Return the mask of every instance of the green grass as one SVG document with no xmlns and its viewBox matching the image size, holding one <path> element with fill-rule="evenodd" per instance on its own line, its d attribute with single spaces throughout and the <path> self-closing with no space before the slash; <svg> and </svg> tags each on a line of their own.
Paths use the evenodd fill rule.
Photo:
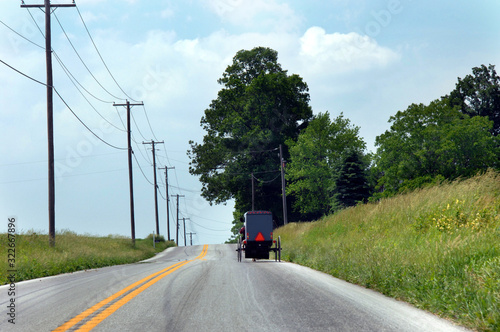
<svg viewBox="0 0 500 332">
<path fill-rule="evenodd" d="M 78 235 L 69 231 L 60 232 L 56 234 L 56 246 L 52 248 L 49 245 L 48 235 L 30 231 L 23 234 L 17 234 L 15 238 L 15 272 L 16 282 L 20 281 L 82 270 L 114 265 L 137 262 L 152 257 L 156 253 L 175 245 L 173 242 L 162 242 L 156 243 L 156 250 L 153 246 L 152 238 L 142 239 L 136 239 L 135 249 L 131 243 L 131 239 L 117 236 L 99 237 L 84 235 Z M 7 234 L 0 234 L 0 245 L 4 250 L 5 259 L 0 260 L 0 284 L 6 284 L 8 280 L 7 270 L 9 270 L 7 252 L 9 247 Z"/>
<path fill-rule="evenodd" d="M 350 282 L 374 289 L 389 296 L 402 300 L 468 327 L 483 331 L 500 331 L 500 174 L 493 172 L 465 180 L 423 189 L 415 192 L 344 210 L 313 223 L 292 223 L 275 231 L 275 235 L 281 235 L 284 259 L 314 268 Z"/>
</svg>

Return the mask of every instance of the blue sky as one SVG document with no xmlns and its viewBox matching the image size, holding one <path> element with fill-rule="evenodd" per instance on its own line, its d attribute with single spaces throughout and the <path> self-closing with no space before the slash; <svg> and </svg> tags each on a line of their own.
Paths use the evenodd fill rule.
<svg viewBox="0 0 500 332">
<path fill-rule="evenodd" d="M 112 74 L 126 94 L 116 85 L 102 63 L 87 34 L 75 8 L 60 8 L 54 13 L 95 80 L 76 55 L 54 16 L 52 20 L 53 50 L 79 83 L 103 102 L 83 93 L 92 105 L 88 104 L 54 58 L 54 84 L 68 104 L 86 124 L 108 142 L 118 147 L 126 147 L 126 134 L 123 130 L 124 108 L 113 108 L 112 102 L 120 103 L 129 98 L 144 102 L 146 108 L 134 107 L 133 148 L 144 176 L 134 160 L 134 185 L 137 237 L 144 237 L 155 229 L 151 153 L 150 148 L 141 142 L 153 139 L 165 141 L 157 153 L 159 166 L 176 166 L 169 174 L 170 193 L 185 195 L 180 201 L 180 216 L 187 218 L 186 231 L 195 233 L 194 243 L 221 243 L 229 237 L 232 217 L 232 201 L 225 206 L 211 206 L 200 197 L 200 181 L 188 173 L 188 140 L 201 141 L 204 133 L 198 122 L 220 87 L 216 82 L 238 50 L 266 46 L 277 50 L 283 68 L 300 75 L 309 84 L 312 106 L 315 113 L 328 111 L 333 118 L 342 112 L 358 127 L 370 151 L 374 151 L 374 138 L 387 130 L 389 117 L 412 103 L 426 103 L 450 92 L 459 78 L 469 74 L 474 66 L 500 63 L 500 4 L 497 0 L 471 1 L 360 0 L 298 1 L 270 0 L 198 0 L 176 1 L 114 0 L 81 0 L 76 2 L 93 39 Z M 116 234 L 130 236 L 127 158 L 125 151 L 114 149 L 95 139 L 76 119 L 56 96 L 54 112 L 56 162 L 56 228 L 101 235 Z M 7 216 L 17 216 L 21 230 L 47 231 L 47 154 L 45 88 L 0 64 L 0 181 L 0 231 L 6 231 Z M 1 1 L 0 7 L 0 59 L 39 81 L 45 81 L 45 51 L 15 34 L 6 25 L 34 43 L 44 46 L 44 39 L 30 16 L 30 12 L 43 31 L 43 13 L 37 9 L 28 10 L 20 8 L 20 1 Z M 160 233 L 166 234 L 166 201 L 159 195 Z M 158 172 L 161 193 L 165 197 L 164 172 Z M 26 0 L 27 4 L 40 3 L 44 1 Z M 67 3 L 71 1 L 53 0 L 52 3 Z M 175 216 L 175 204 L 170 209 Z M 109 122 L 104 121 L 94 108 Z"/>
</svg>

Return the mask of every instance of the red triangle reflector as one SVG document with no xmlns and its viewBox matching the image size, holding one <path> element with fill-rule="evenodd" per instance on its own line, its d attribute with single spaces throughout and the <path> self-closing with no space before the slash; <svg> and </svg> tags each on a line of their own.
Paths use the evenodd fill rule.
<svg viewBox="0 0 500 332">
<path fill-rule="evenodd" d="M 262 233 L 260 232 L 259 232 L 256 237 L 255 240 L 256 241 L 265 241 L 265 239 Z"/>
</svg>

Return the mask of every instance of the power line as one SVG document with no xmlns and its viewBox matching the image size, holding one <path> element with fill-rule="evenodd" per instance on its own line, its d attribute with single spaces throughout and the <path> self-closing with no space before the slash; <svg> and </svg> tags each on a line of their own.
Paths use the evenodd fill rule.
<svg viewBox="0 0 500 332">
<path fill-rule="evenodd" d="M 148 183 L 149 183 L 154 186 L 154 185 L 147 177 L 143 171 L 135 155 L 135 153 L 132 153 L 133 156 L 142 174 Z"/>
<path fill-rule="evenodd" d="M 104 143 L 109 146 L 119 150 L 127 150 L 127 148 L 121 148 L 113 145 L 107 142 L 101 138 L 90 129 L 76 114 L 66 102 L 59 93 L 55 87 L 54 88 L 53 86 L 54 90 L 61 100 L 66 106 L 70 111 L 86 129 L 91 133 L 97 138 Z"/>
<path fill-rule="evenodd" d="M 143 139 L 146 140 L 145 136 L 144 136 L 139 128 L 139 126 L 138 126 L 134 116 L 132 114 L 132 119 L 135 125 Z"/>
<path fill-rule="evenodd" d="M 91 130 L 77 115 L 67 103 L 55 87 L 51 86 L 54 90 L 54 91 L 65 105 L 81 124 L 93 135 L 98 139 L 107 145 L 113 148 L 120 150 L 125 150 L 128 148 L 121 148 L 111 144 L 107 142 Z M 25 77 L 35 82 L 44 86 L 48 87 L 49 86 L 45 83 L 41 82 L 15 68 L 7 63 L 0 59 L 0 62 Z"/>
<path fill-rule="evenodd" d="M 202 226 L 199 224 L 193 221 L 190 221 L 194 224 L 197 225 L 197 226 L 210 231 L 219 232 L 228 232 L 229 230 L 227 229 L 223 230 L 219 230 L 213 229 L 206 227 Z"/>
<path fill-rule="evenodd" d="M 228 224 L 217 220 L 204 217 L 201 217 L 201 216 L 190 213 L 190 216 L 193 216 L 197 218 L 206 220 L 218 223 L 225 225 L 226 225 Z M 227 225 L 230 226 L 232 225 Z"/>
<path fill-rule="evenodd" d="M 110 125 L 116 129 L 123 132 L 127 131 L 118 127 L 112 123 L 107 119 L 99 112 L 97 110 L 84 94 L 81 91 L 75 83 L 75 81 L 79 84 L 82 88 L 90 94 L 74 77 L 64 64 L 62 61 L 55 52 L 53 52 L 56 59 L 61 66 L 68 77 L 72 83 L 78 91 L 91 107 L 100 117 Z M 96 98 L 95 95 L 94 98 Z M 73 79 L 75 80 L 74 82 Z"/>
<path fill-rule="evenodd" d="M 36 21 L 31 12 L 28 7 L 27 10 L 30 15 L 32 19 L 42 36 L 43 37 L 45 38 L 45 36 L 43 32 Z M 43 49 L 45 49 L 44 46 Z"/>
<path fill-rule="evenodd" d="M 138 150 L 140 154 L 146 162 L 147 162 L 151 165 L 152 165 L 152 161 L 151 161 L 146 149 L 144 146 L 140 146 L 139 144 L 140 143 L 136 141 L 134 136 L 132 134 L 132 139 L 134 143 L 137 147 L 137 152 Z M 146 157 L 144 154 L 142 150 L 143 148 L 146 153 Z"/>
<path fill-rule="evenodd" d="M 0 62 L 2 63 L 13 70 L 25 77 L 39 84 L 43 85 L 47 87 L 47 84 L 37 80 L 30 76 L 26 74 L 25 74 L 17 69 L 8 64 L 2 60 L 0 58 Z"/>
<path fill-rule="evenodd" d="M 113 80 L 122 92 L 126 97 L 133 101 L 138 102 L 126 94 L 112 74 L 97 47 L 91 35 L 83 18 L 79 10 L 78 6 L 76 6 L 77 11 L 84 26 L 90 39 L 91 40 L 94 47 L 105 67 Z"/>
<path fill-rule="evenodd" d="M 44 49 L 44 47 L 36 43 L 25 37 L 19 33 L 2 21 L 0 19 L 0 23 L 2 24 L 16 34 L 30 43 L 42 49 Z"/>
<path fill-rule="evenodd" d="M 69 43 L 80 60 L 89 73 L 99 86 L 110 95 L 115 98 L 122 100 L 125 100 L 122 98 L 118 97 L 114 95 L 101 84 L 85 63 L 80 55 L 74 46 L 62 25 L 59 20 L 56 14 L 54 12 L 54 17 L 55 17 L 61 29 L 66 37 Z"/>
<path fill-rule="evenodd" d="M 264 181 L 264 180 L 259 179 L 253 175 L 255 173 L 252 173 L 253 178 L 255 179 L 261 183 L 265 184 L 270 183 L 274 181 L 279 177 L 282 175 L 280 174 L 276 176 L 276 177 L 271 180 Z"/>
<path fill-rule="evenodd" d="M 144 105 L 143 106 L 143 107 L 146 119 L 152 134 L 154 139 L 157 140 L 158 140 L 155 135 L 148 117 L 146 109 Z"/>
<path fill-rule="evenodd" d="M 109 104 L 113 103 L 114 102 L 104 100 L 96 96 L 92 93 L 80 83 L 64 64 L 63 62 L 54 50 L 53 51 L 54 55 L 68 77 L 83 96 L 83 94 L 78 88 L 73 81 L 73 80 L 86 92 L 95 99 L 101 102 Z M 84 97 L 86 100 L 88 99 Z"/>
<path fill-rule="evenodd" d="M 114 102 L 108 101 L 106 101 L 98 97 L 93 94 L 82 85 L 71 73 L 63 63 L 61 59 L 58 56 L 56 52 L 52 49 L 52 51 L 54 54 L 56 58 L 67 75 L 69 74 L 78 84 L 84 90 L 91 96 L 97 100 L 98 100 L 104 103 L 112 103 Z M 90 71 L 81 58 L 71 42 L 60 22 L 55 14 L 54 15 L 55 17 L 61 27 L 62 31 L 63 31 L 74 50 L 86 68 Z M 28 7 L 27 10 L 31 17 L 35 25 L 38 29 L 42 36 L 42 37 L 46 38 L 43 32 L 36 21 L 31 13 L 31 12 Z M 103 87 L 102 86 L 91 73 L 90 73 L 101 87 Z M 42 47 L 36 44 L 34 44 L 40 47 Z M 22 38 L 26 39 L 25 37 Z M 107 89 L 102 88 L 105 90 Z"/>
</svg>

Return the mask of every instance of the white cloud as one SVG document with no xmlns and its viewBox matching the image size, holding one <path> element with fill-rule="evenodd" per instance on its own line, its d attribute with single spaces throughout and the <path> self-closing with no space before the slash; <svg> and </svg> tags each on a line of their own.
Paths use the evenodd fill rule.
<svg viewBox="0 0 500 332">
<path fill-rule="evenodd" d="M 288 4 L 280 3 L 275 0 L 256 0 L 252 1 L 236 0 L 204 0 L 208 3 L 209 8 L 224 20 L 236 26 L 255 29 L 261 29 L 263 28 L 267 30 L 271 29 L 275 31 L 290 31 L 296 29 L 302 20 L 293 10 Z"/>
<path fill-rule="evenodd" d="M 302 60 L 308 65 L 310 70 L 319 73 L 327 73 L 332 71 L 343 72 L 353 70 L 364 70 L 376 67 L 383 67 L 400 59 L 400 55 L 388 48 L 383 47 L 377 44 L 375 40 L 367 36 L 363 36 L 353 32 L 346 34 L 337 33 L 327 34 L 323 28 L 317 27 L 310 27 L 300 39 L 300 53 Z"/>
<path fill-rule="evenodd" d="M 175 14 L 174 10 L 170 8 L 165 8 L 167 9 L 162 10 L 160 14 L 161 18 L 162 18 L 166 19 L 171 18 L 175 16 Z"/>
</svg>

